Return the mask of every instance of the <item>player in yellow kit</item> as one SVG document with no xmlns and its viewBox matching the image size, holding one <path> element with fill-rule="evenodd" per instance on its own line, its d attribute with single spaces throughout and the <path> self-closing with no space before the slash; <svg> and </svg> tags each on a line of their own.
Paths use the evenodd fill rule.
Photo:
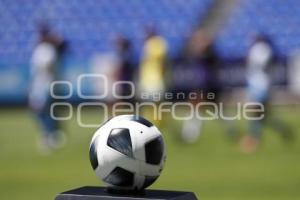
<svg viewBox="0 0 300 200">
<path fill-rule="evenodd" d="M 148 31 L 147 38 L 145 42 L 143 52 L 143 56 L 141 61 L 139 77 L 139 88 L 140 92 L 144 94 L 147 93 L 147 95 L 151 96 L 151 94 L 162 94 L 166 88 L 164 74 L 166 66 L 167 54 L 167 44 L 163 37 L 160 36 L 152 29 Z M 153 109 L 145 109 L 144 112 L 145 117 L 148 118 L 153 119 Z M 155 99 L 151 98 L 147 100 L 155 101 Z"/>
<path fill-rule="evenodd" d="M 165 88 L 164 79 L 164 70 L 166 58 L 167 50 L 167 45 L 165 41 L 162 37 L 157 35 L 154 31 L 150 31 L 147 39 L 144 46 L 144 50 L 143 57 L 141 62 L 140 75 L 140 90 L 144 92 L 164 92 Z"/>
</svg>

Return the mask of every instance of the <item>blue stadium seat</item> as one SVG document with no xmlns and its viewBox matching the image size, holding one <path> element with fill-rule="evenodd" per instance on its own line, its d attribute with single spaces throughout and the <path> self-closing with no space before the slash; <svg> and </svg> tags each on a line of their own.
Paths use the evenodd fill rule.
<svg viewBox="0 0 300 200">
<path fill-rule="evenodd" d="M 283 1 L 279 0 L 270 0 L 266 1 L 256 0 L 243 0 L 229 19 L 224 25 L 224 29 L 218 34 L 216 45 L 218 51 L 223 58 L 229 60 L 240 59 L 245 58 L 251 39 L 251 35 L 255 32 L 266 34 L 270 37 L 276 46 L 278 55 L 285 58 L 295 50 L 300 47 L 300 31 L 298 27 L 300 23 L 300 1 L 296 0 L 287 0 Z"/>
<path fill-rule="evenodd" d="M 79 0 L 28 0 L 20 6 L 19 0 L 0 0 L 0 22 L 2 26 L 0 28 L 0 46 L 7 47 L 0 50 L 0 63 L 7 62 L 12 65 L 16 61 L 15 57 L 20 57 L 17 61 L 23 63 L 28 62 L 32 50 L 37 39 L 36 24 L 43 20 L 47 21 L 57 33 L 65 37 L 70 43 L 70 52 L 73 56 L 88 59 L 90 55 L 98 51 L 104 51 L 110 49 L 112 36 L 116 34 L 124 34 L 134 41 L 134 46 L 137 52 L 141 51 L 145 25 L 153 24 L 157 27 L 159 31 L 170 43 L 171 54 L 175 55 L 183 44 L 186 37 L 206 13 L 213 0 L 172 0 L 145 0 L 141 1 L 135 0 L 87 0 L 83 1 Z"/>
</svg>

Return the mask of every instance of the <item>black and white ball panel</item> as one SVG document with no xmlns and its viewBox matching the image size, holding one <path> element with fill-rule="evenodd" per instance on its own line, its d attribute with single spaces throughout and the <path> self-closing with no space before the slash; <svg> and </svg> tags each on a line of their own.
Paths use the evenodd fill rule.
<svg viewBox="0 0 300 200">
<path fill-rule="evenodd" d="M 153 165 L 146 163 L 142 161 L 140 161 L 140 167 L 139 174 L 146 176 L 155 176 L 159 175 L 162 170 L 162 165 Z"/>
<path fill-rule="evenodd" d="M 153 124 L 144 118 L 140 116 L 134 115 L 120 115 L 106 121 L 105 123 L 111 120 L 114 121 L 122 121 L 126 120 L 127 121 L 131 121 L 139 123 L 147 127 L 150 127 L 155 126 Z"/>
<path fill-rule="evenodd" d="M 112 172 L 105 177 L 104 180 L 106 183 L 117 186 L 128 187 L 133 186 L 134 182 L 134 173 L 124 169 L 120 167 L 116 167 L 116 168 L 112 170 Z"/>
<path fill-rule="evenodd" d="M 138 116 L 133 116 L 132 114 L 129 118 L 130 121 L 133 121 L 141 124 L 145 126 L 150 127 L 154 126 L 152 123 L 142 117 Z"/>
<path fill-rule="evenodd" d="M 148 164 L 150 164 L 157 165 L 161 163 L 163 157 L 164 149 L 164 145 L 163 140 L 161 136 L 159 136 L 150 141 L 146 142 L 145 147 L 145 159 Z"/>
<path fill-rule="evenodd" d="M 110 174 L 114 168 L 119 167 L 132 172 L 135 172 L 139 167 L 140 166 L 138 161 L 137 160 L 127 156 L 124 156 L 124 154 L 110 147 L 108 147 L 105 149 L 105 153 L 103 154 L 101 159 L 102 163 L 99 162 L 99 166 L 96 170 L 96 174 L 103 178 L 104 178 Z M 100 154 L 103 152 L 99 151 L 96 153 Z M 100 157 L 98 154 L 98 158 Z"/>
<path fill-rule="evenodd" d="M 144 182 L 142 188 L 146 188 L 154 183 L 159 176 L 145 176 Z"/>
<path fill-rule="evenodd" d="M 97 136 L 92 142 L 90 146 L 89 152 L 89 156 L 92 167 L 94 170 L 98 167 L 99 163 L 98 162 L 97 153 L 97 149 L 96 149 L 98 145 L 97 146 L 98 138 Z"/>
<path fill-rule="evenodd" d="M 113 129 L 112 129 L 109 136 L 108 135 L 107 145 L 112 148 L 132 158 L 134 157 L 133 155 L 133 151 L 130 133 L 129 129 L 125 128 L 115 128 Z"/>
<path fill-rule="evenodd" d="M 162 158 L 162 154 L 164 146 L 160 146 L 158 141 L 158 144 L 155 139 L 159 136 L 161 136 L 161 133 L 159 131 L 152 123 L 141 117 L 136 116 L 132 115 L 122 115 L 114 118 L 110 120 L 110 124 L 115 124 L 110 128 L 116 127 L 117 130 L 119 129 L 117 127 L 124 127 L 128 128 L 131 139 L 131 145 L 133 155 L 129 155 L 123 152 L 125 151 L 129 154 L 129 149 L 126 150 L 126 146 L 123 145 L 123 149 L 121 146 L 117 147 L 117 144 L 114 148 L 119 151 L 124 153 L 124 154 L 139 160 L 146 161 L 146 157 L 149 164 L 159 164 L 158 159 Z M 147 151 L 145 155 L 145 143 L 148 146 Z M 156 146 L 155 150 L 151 151 L 151 147 Z M 149 144 L 147 144 L 149 140 L 153 141 Z M 126 134 L 121 134 L 125 137 Z M 160 147 L 163 149 L 159 150 L 159 148 Z M 144 137 L 140 137 L 141 134 Z M 155 156 L 155 153 L 159 154 Z M 153 154 L 154 158 L 151 158 Z M 111 136 L 108 137 L 111 138 Z M 161 140 L 162 142 L 162 137 Z M 126 143 L 121 143 L 124 144 Z"/>
</svg>

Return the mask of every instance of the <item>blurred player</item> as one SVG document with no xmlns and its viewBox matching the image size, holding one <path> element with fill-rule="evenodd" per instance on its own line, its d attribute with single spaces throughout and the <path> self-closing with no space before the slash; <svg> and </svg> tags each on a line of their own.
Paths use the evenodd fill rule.
<svg viewBox="0 0 300 200">
<path fill-rule="evenodd" d="M 31 60 L 31 85 L 29 93 L 29 105 L 30 107 L 36 115 L 43 131 L 40 147 L 46 150 L 52 150 L 60 147 L 63 143 L 62 137 L 63 138 L 59 123 L 50 116 L 50 107 L 54 100 L 50 93 L 50 86 L 53 81 L 57 80 L 57 67 L 59 59 L 62 54 L 65 47 L 65 43 L 62 39 L 50 32 L 49 27 L 45 25 L 41 25 L 39 28 L 39 41 L 34 49 Z"/>
<path fill-rule="evenodd" d="M 203 93 L 203 95 L 198 95 L 198 99 L 188 99 L 194 106 L 198 103 L 202 101 L 209 101 L 218 102 L 219 99 L 220 87 L 217 74 L 219 61 L 218 56 L 214 49 L 212 39 L 205 30 L 196 30 L 193 34 L 189 41 L 188 46 L 185 66 L 190 68 L 192 72 L 190 76 L 186 77 L 189 78 L 194 77 L 194 79 L 184 81 L 189 83 L 189 92 Z M 184 142 L 188 143 L 192 143 L 196 142 L 199 137 L 201 133 L 202 125 L 203 122 L 195 116 L 189 120 L 185 120 L 182 127 L 181 136 Z M 209 94 L 213 94 L 214 98 L 212 99 L 208 99 L 207 96 Z"/>
<path fill-rule="evenodd" d="M 135 69 L 135 65 L 133 52 L 131 42 L 126 38 L 121 36 L 117 38 L 116 43 L 117 55 L 119 62 L 120 67 L 119 76 L 119 80 L 133 83 L 134 79 Z M 131 89 L 133 89 L 127 84 L 122 84 L 122 88 L 120 88 L 122 96 L 128 96 L 132 93 Z M 122 100 L 129 101 L 133 101 L 133 97 L 129 99 L 120 99 Z"/>
<path fill-rule="evenodd" d="M 113 106 L 116 102 L 121 101 L 127 101 L 132 102 L 135 98 L 120 98 L 123 97 L 129 97 L 134 89 L 130 85 L 126 83 L 122 84 L 118 84 L 118 86 L 114 92 L 113 90 L 113 85 L 118 81 L 133 82 L 135 66 L 131 44 L 129 40 L 122 36 L 116 38 L 114 45 L 115 45 L 115 50 L 112 52 L 101 53 L 96 55 L 92 60 L 92 72 L 96 75 L 103 75 L 106 79 L 106 84 L 103 84 L 103 79 L 97 79 L 93 82 L 92 87 L 94 95 L 100 95 L 106 92 L 108 92 L 104 99 L 108 106 L 108 118 L 119 113 L 113 113 Z M 134 114 L 132 113 L 125 113 L 128 114 Z M 112 94 L 115 92 L 117 94 Z M 115 97 L 118 95 L 120 97 Z"/>
<path fill-rule="evenodd" d="M 165 80 L 165 75 L 167 56 L 167 44 L 164 38 L 158 35 L 154 29 L 155 28 L 149 28 L 147 31 L 147 35 L 146 40 L 144 44 L 143 55 L 140 66 L 139 77 L 139 89 L 141 93 L 145 93 L 150 95 L 153 94 L 161 94 L 165 91 L 166 87 Z M 146 108 L 144 111 L 145 118 L 153 119 L 153 110 Z M 157 101 L 150 97 L 150 101 Z M 160 121 L 155 121 L 158 123 Z"/>
<path fill-rule="evenodd" d="M 93 56 L 91 64 L 92 68 L 92 73 L 97 76 L 102 76 L 105 78 L 106 82 L 104 85 L 103 78 L 96 78 L 90 83 L 93 93 L 93 95 L 97 96 L 102 95 L 106 93 L 105 97 L 101 99 L 105 101 L 108 107 L 108 117 L 112 115 L 112 107 L 116 100 L 115 96 L 113 94 L 113 84 L 117 81 L 119 80 L 120 64 L 118 58 L 116 54 L 112 52 L 107 52 L 103 53 L 97 54 Z"/>
<path fill-rule="evenodd" d="M 281 134 L 285 138 L 287 139 L 292 137 L 292 133 L 288 125 L 271 114 L 269 102 L 270 98 L 271 88 L 271 83 L 272 81 L 270 75 L 271 68 L 274 64 L 275 58 L 275 54 L 274 47 L 270 39 L 262 35 L 257 35 L 249 51 L 247 62 L 247 66 L 248 100 L 251 102 L 256 102 L 261 103 L 264 107 L 264 118 L 260 120 L 253 120 L 249 121 L 249 131 L 247 135 L 241 140 L 241 150 L 246 153 L 250 153 L 255 151 L 259 146 L 261 139 L 262 135 L 262 131 L 263 125 L 267 123 L 271 125 L 270 127 Z M 259 116 L 263 113 L 258 112 L 253 116 Z M 254 108 L 258 108 L 255 105 Z"/>
</svg>

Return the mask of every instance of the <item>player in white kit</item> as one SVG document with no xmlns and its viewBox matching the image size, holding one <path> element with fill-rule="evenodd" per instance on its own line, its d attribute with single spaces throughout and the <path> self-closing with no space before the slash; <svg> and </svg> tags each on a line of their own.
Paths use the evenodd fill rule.
<svg viewBox="0 0 300 200">
<path fill-rule="evenodd" d="M 59 125 L 58 121 L 52 118 L 50 114 L 50 107 L 54 100 L 50 93 L 50 86 L 53 81 L 57 80 L 57 68 L 59 59 L 62 52 L 62 48 L 64 45 L 64 41 L 53 35 L 50 31 L 46 26 L 40 27 L 40 39 L 38 43 L 34 49 L 31 59 L 31 81 L 29 93 L 29 106 L 36 116 L 42 129 L 42 139 L 40 145 L 44 150 L 52 150 L 62 145 L 62 136 Z"/>
</svg>

